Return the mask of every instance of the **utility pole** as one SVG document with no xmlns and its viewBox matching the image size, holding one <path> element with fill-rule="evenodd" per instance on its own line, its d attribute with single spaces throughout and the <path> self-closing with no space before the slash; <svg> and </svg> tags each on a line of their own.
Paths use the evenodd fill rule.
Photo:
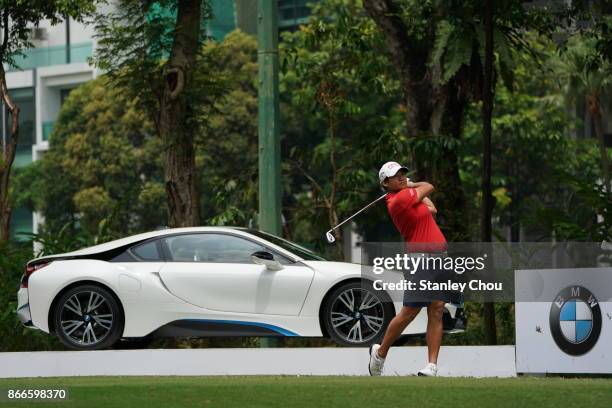
<svg viewBox="0 0 612 408">
<path fill-rule="evenodd" d="M 259 86 L 258 96 L 259 172 L 259 228 L 263 231 L 276 235 L 281 235 L 282 230 L 281 219 L 280 149 L 279 124 L 279 95 L 278 76 L 279 68 L 278 45 L 277 0 L 258 0 L 257 5 L 258 66 Z M 262 338 L 260 343 L 261 347 L 277 347 L 282 345 L 282 340 L 275 338 Z"/>
<path fill-rule="evenodd" d="M 493 11 L 494 0 L 485 0 L 484 5 L 485 52 L 484 67 L 484 76 L 482 113 L 483 121 L 483 154 L 482 187 L 481 232 L 481 242 L 492 242 L 492 215 L 494 203 L 491 191 L 491 145 L 492 131 L 493 89 L 492 77 L 493 69 L 493 52 L 494 42 L 493 32 L 494 28 Z M 497 344 L 495 306 L 493 302 L 485 302 L 483 305 L 484 327 L 485 337 L 487 344 L 492 345 Z"/>
<path fill-rule="evenodd" d="M 66 37 L 66 64 L 70 64 L 71 62 L 71 44 L 70 23 L 70 17 L 67 15 L 65 15 L 65 19 Z"/>
</svg>

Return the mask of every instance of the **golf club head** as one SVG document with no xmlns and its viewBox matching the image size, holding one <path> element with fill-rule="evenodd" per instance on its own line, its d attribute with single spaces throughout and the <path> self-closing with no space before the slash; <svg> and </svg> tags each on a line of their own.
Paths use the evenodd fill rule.
<svg viewBox="0 0 612 408">
<path fill-rule="evenodd" d="M 331 231 L 331 230 L 326 233 L 326 238 L 328 242 L 330 244 L 335 242 L 335 238 Z"/>
</svg>

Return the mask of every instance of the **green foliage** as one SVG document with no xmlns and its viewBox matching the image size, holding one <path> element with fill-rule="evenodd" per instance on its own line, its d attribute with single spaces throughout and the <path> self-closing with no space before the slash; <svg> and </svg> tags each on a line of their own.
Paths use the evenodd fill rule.
<svg viewBox="0 0 612 408">
<path fill-rule="evenodd" d="M 113 86 L 122 89 L 132 97 L 136 98 L 149 115 L 150 120 L 158 121 L 162 92 L 166 86 L 165 73 L 168 68 L 167 62 L 175 42 L 175 35 L 178 4 L 177 0 L 119 0 L 112 11 L 104 10 L 95 15 L 95 24 L 97 44 L 96 53 L 92 60 L 95 65 L 107 73 L 109 79 Z M 190 104 L 197 110 L 201 107 L 209 104 L 211 96 L 218 91 L 215 72 L 204 70 L 200 61 L 199 68 L 194 74 L 194 81 L 198 83 L 188 87 L 185 91 Z M 201 0 L 201 25 L 204 27 L 212 15 L 209 1 Z M 192 128 L 198 125 L 197 120 L 199 116 L 195 111 L 193 115 L 188 115 L 186 126 Z M 204 44 L 207 39 L 206 29 L 201 27 L 199 43 Z M 203 89 L 206 85 L 211 89 Z"/>
<path fill-rule="evenodd" d="M 440 79 L 443 83 L 450 81 L 462 67 L 469 67 L 473 70 L 482 70 L 484 66 L 485 45 L 484 24 L 482 20 L 483 1 L 478 0 L 465 2 L 443 1 L 439 10 L 443 10 L 435 17 L 440 19 L 436 30 L 434 46 L 430 61 L 431 66 L 440 64 L 442 72 Z M 539 56 L 525 36 L 525 30 L 530 30 L 546 36 L 552 35 L 567 12 L 566 6 L 552 3 L 547 7 L 532 7 L 526 3 L 511 1 L 494 2 L 493 40 L 495 69 L 508 89 L 512 90 L 515 82 L 514 74 L 515 62 L 512 55 L 513 51 L 528 53 L 538 62 Z M 473 64 L 476 59 L 480 64 Z"/>
<path fill-rule="evenodd" d="M 46 219 L 44 233 L 83 235 L 87 242 L 98 242 L 152 229 L 166 224 L 166 194 L 163 178 L 163 146 L 139 100 L 102 76 L 75 89 L 65 101 L 50 139 L 50 149 L 41 159 L 19 172 L 14 184 L 18 202 L 43 213 Z M 223 43 L 209 42 L 204 48 L 198 61 L 200 73 L 214 72 L 215 91 L 206 94 L 207 102 L 196 109 L 198 127 L 194 127 L 199 188 L 203 193 L 202 212 L 210 225 L 246 225 L 257 216 L 257 83 L 257 52 L 255 39 L 239 31 L 229 34 Z M 211 90 L 203 78 L 195 81 L 199 92 L 205 93 Z"/>
<path fill-rule="evenodd" d="M 165 82 L 163 78 L 164 62 L 170 54 L 174 39 L 174 28 L 176 24 L 177 0 L 167 0 L 143 1 L 137 0 L 120 0 L 111 11 L 103 10 L 95 16 L 95 26 L 97 42 L 96 54 L 92 60 L 100 69 L 107 72 L 114 86 L 122 89 L 138 99 L 153 117 L 159 106 L 160 91 Z M 211 17 L 208 1 L 202 1 L 202 25 Z M 191 97 L 197 97 L 194 92 Z"/>
<path fill-rule="evenodd" d="M 560 55 L 559 62 L 557 68 L 559 75 L 559 85 L 563 87 L 570 101 L 574 102 L 583 98 L 591 95 L 610 100 L 609 94 L 612 87 L 612 61 L 605 58 L 596 50 L 597 43 L 596 39 L 588 36 L 575 35 L 569 39 L 566 47 Z"/>
<path fill-rule="evenodd" d="M 612 17 L 610 7 L 608 3 L 608 10 L 606 10 L 601 14 L 601 18 L 594 24 L 592 30 L 588 33 L 595 41 L 595 48 L 600 56 L 601 59 L 608 62 L 612 61 Z"/>
<path fill-rule="evenodd" d="M 558 239 L 599 241 L 610 236 L 608 201 L 595 181 L 602 176 L 597 163 L 597 146 L 593 139 L 573 139 L 568 136 L 577 125 L 567 110 L 564 95 L 557 82 L 559 75 L 555 45 L 541 37 L 528 35 L 532 49 L 540 55 L 540 62 L 533 61 L 530 52 L 514 52 L 516 85 L 513 93 L 502 87 L 496 88 L 493 124 L 493 189 L 496 193 L 497 201 L 494 213 L 498 238 L 504 239 L 501 228 L 506 226 L 515 227 L 523 226 L 531 240 L 550 239 L 554 230 Z M 469 196 L 474 197 L 470 204 L 470 219 L 476 219 L 480 202 L 481 127 L 480 120 L 480 107 L 476 104 L 469 112 L 465 127 L 465 140 L 460 149 L 462 182 Z M 605 222 L 597 222 L 597 215 L 604 217 Z"/>
<path fill-rule="evenodd" d="M 45 229 L 59 233 L 68 223 L 70 232 L 81 228 L 87 236 L 96 236 L 103 230 L 110 238 L 153 229 L 165 223 L 165 195 L 159 193 L 163 186 L 160 157 L 161 145 L 158 138 L 153 136 L 153 127 L 139 107 L 138 100 L 129 98 L 122 90 L 111 86 L 106 77 L 100 77 L 74 90 L 64 103 L 50 139 L 50 148 L 30 173 L 38 188 L 30 200 L 34 208 L 41 211 L 46 218 Z"/>
<path fill-rule="evenodd" d="M 454 77 L 462 66 L 469 66 L 472 56 L 474 46 L 472 37 L 476 35 L 472 30 L 458 29 L 452 26 L 449 22 L 445 21 L 443 25 L 439 29 L 441 34 L 446 41 L 440 41 L 436 40 L 436 46 L 445 48 L 438 49 L 434 49 L 434 56 L 439 54 L 443 62 L 443 74 L 441 79 L 444 84 Z"/>
<path fill-rule="evenodd" d="M 31 242 L 18 243 L 4 242 L 0 244 L 0 281 L 0 351 L 5 352 L 14 351 L 35 350 L 39 351 L 48 350 L 55 350 L 63 348 L 57 339 L 42 332 L 25 328 L 18 319 L 16 313 L 18 288 L 25 268 L 26 262 L 32 258 Z"/>
<path fill-rule="evenodd" d="M 258 191 L 258 138 L 257 115 L 258 108 L 257 89 L 257 44 L 254 38 L 237 30 L 227 35 L 222 43 L 211 41 L 204 46 L 200 62 L 203 67 L 199 72 L 210 77 L 210 73 L 214 73 L 217 86 L 222 88 L 222 92 L 209 94 L 210 101 L 202 106 L 197 119 L 201 126 L 196 138 L 196 161 L 199 177 L 199 190 L 203 193 L 202 206 L 202 214 L 206 224 L 215 225 L 237 225 L 246 226 L 251 222 L 256 222 Z M 202 93 L 211 87 L 202 84 Z"/>
<path fill-rule="evenodd" d="M 560 202 L 553 206 L 538 205 L 533 220 L 543 227 L 554 232 L 556 239 L 560 241 L 609 242 L 612 238 L 612 195 L 604 190 L 603 186 L 590 182 L 585 183 L 583 179 L 574 175 L 574 178 L 565 181 L 567 189 Z"/>
<path fill-rule="evenodd" d="M 111 239 L 105 239 L 104 234 L 99 234 L 95 236 L 88 236 L 84 231 L 80 230 L 70 223 L 66 223 L 59 231 L 51 231 L 47 228 L 43 228 L 41 232 L 37 233 L 23 234 L 30 238 L 32 243 L 36 243 L 40 249 L 33 256 L 39 257 L 70 252 L 110 240 Z"/>
<path fill-rule="evenodd" d="M 293 181 L 286 184 L 284 205 L 291 238 L 300 242 L 313 242 L 317 250 L 330 252 L 330 248 L 321 237 L 335 222 L 340 221 L 380 194 L 376 173 L 381 164 L 389 160 L 407 161 L 408 157 L 399 84 L 385 53 L 379 52 L 385 48 L 384 40 L 357 0 L 328 0 L 313 5 L 310 21 L 297 32 L 285 35 L 281 52 L 281 59 L 284 71 L 281 77 L 282 118 L 284 137 L 283 142 L 284 174 Z M 371 209 L 369 215 L 355 220 L 362 231 L 378 229 L 381 224 L 374 219 L 386 219 L 383 206 Z"/>
</svg>

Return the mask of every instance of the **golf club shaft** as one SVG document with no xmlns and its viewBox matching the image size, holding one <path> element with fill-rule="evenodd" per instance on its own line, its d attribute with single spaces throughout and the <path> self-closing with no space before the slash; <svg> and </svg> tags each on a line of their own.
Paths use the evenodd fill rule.
<svg viewBox="0 0 612 408">
<path fill-rule="evenodd" d="M 329 230 L 328 232 L 330 232 L 336 229 L 344 224 L 371 206 L 385 197 L 386 197 L 387 193 L 386 193 L 370 203 L 354 214 L 340 223 Z"/>
</svg>

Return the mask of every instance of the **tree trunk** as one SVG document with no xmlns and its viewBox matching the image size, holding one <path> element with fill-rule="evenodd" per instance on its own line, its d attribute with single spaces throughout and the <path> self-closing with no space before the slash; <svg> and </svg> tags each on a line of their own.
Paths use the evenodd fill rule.
<svg viewBox="0 0 612 408">
<path fill-rule="evenodd" d="M 406 106 L 406 128 L 409 136 L 419 138 L 436 137 L 442 135 L 458 138 L 461 136 L 463 114 L 467 105 L 467 101 L 454 79 L 443 85 L 439 84 L 428 65 L 429 53 L 433 47 L 420 47 L 415 45 L 407 35 L 408 30 L 400 16 L 401 12 L 393 0 L 363 0 L 363 6 L 367 13 L 376 23 L 385 36 L 389 49 L 391 60 L 398 72 Z M 416 179 L 429 181 L 436 186 L 435 199 L 441 228 L 450 241 L 467 241 L 469 236 L 465 215 L 465 200 L 459 177 L 457 154 L 451 149 L 444 149 L 435 157 L 424 157 L 413 151 L 412 164 L 416 171 Z M 435 30 L 435 22 L 432 22 L 432 30 Z"/>
<path fill-rule="evenodd" d="M 431 179 L 436 187 L 436 199 L 439 212 L 437 218 L 441 228 L 447 240 L 458 242 L 470 241 L 467 218 L 465 208 L 465 199 L 459 175 L 458 157 L 453 149 L 443 149 L 436 159 L 428 165 L 433 169 Z M 436 102 L 441 111 L 439 131 L 436 126 L 432 126 L 432 132 L 434 136 L 440 134 L 452 137 L 457 140 L 461 139 L 463 124 L 464 114 L 468 104 L 466 97 L 461 95 L 454 79 L 443 88 L 444 100 Z M 437 117 L 435 108 L 433 116 Z"/>
<path fill-rule="evenodd" d="M 484 12 L 485 38 L 485 55 L 483 97 L 482 111 L 483 121 L 483 154 L 482 187 L 481 230 L 481 238 L 482 242 L 492 242 L 492 227 L 491 222 L 493 206 L 493 198 L 491 192 L 491 147 L 493 96 L 492 72 L 493 70 L 493 5 L 492 0 L 485 0 Z M 497 343 L 495 315 L 495 306 L 493 302 L 485 302 L 484 309 L 485 337 L 487 344 L 493 345 Z"/>
<path fill-rule="evenodd" d="M 9 198 L 9 184 L 12 166 L 15 156 L 19 132 L 19 117 L 20 109 L 13 101 L 9 93 L 6 82 L 6 77 L 4 68 L 0 63 L 0 92 L 3 103 L 6 107 L 11 117 L 11 125 L 9 131 L 9 138 L 3 146 L 2 155 L 0 159 L 0 242 L 8 241 L 10 234 L 10 226 L 11 210 Z"/>
<path fill-rule="evenodd" d="M 165 148 L 165 183 L 168 201 L 169 226 L 174 227 L 196 226 L 200 224 L 199 209 L 199 200 L 196 184 L 195 154 L 193 129 L 189 122 L 193 114 L 186 91 L 190 88 L 200 43 L 201 5 L 200 0 L 180 0 L 178 4 L 177 19 L 174 35 L 174 40 L 170 57 L 164 68 L 164 83 L 160 98 L 160 109 L 157 123 L 159 133 Z"/>
<path fill-rule="evenodd" d="M 603 131 L 602 114 L 599 99 L 597 95 L 588 95 L 587 99 L 589 112 L 594 124 L 595 131 L 599 144 L 602 175 L 606 187 L 604 191 L 609 192 L 611 187 L 609 162 L 607 153 L 607 149 L 605 145 L 605 136 Z"/>
<path fill-rule="evenodd" d="M 521 238 L 521 224 L 522 226 L 521 214 L 519 208 L 519 204 L 523 199 L 523 190 L 519 181 L 520 173 L 521 175 L 520 169 L 524 166 L 520 158 L 515 156 L 513 159 L 511 155 L 510 168 L 508 172 L 511 182 L 509 188 L 511 192 L 510 212 L 511 216 L 510 242 L 520 242 Z"/>
</svg>

